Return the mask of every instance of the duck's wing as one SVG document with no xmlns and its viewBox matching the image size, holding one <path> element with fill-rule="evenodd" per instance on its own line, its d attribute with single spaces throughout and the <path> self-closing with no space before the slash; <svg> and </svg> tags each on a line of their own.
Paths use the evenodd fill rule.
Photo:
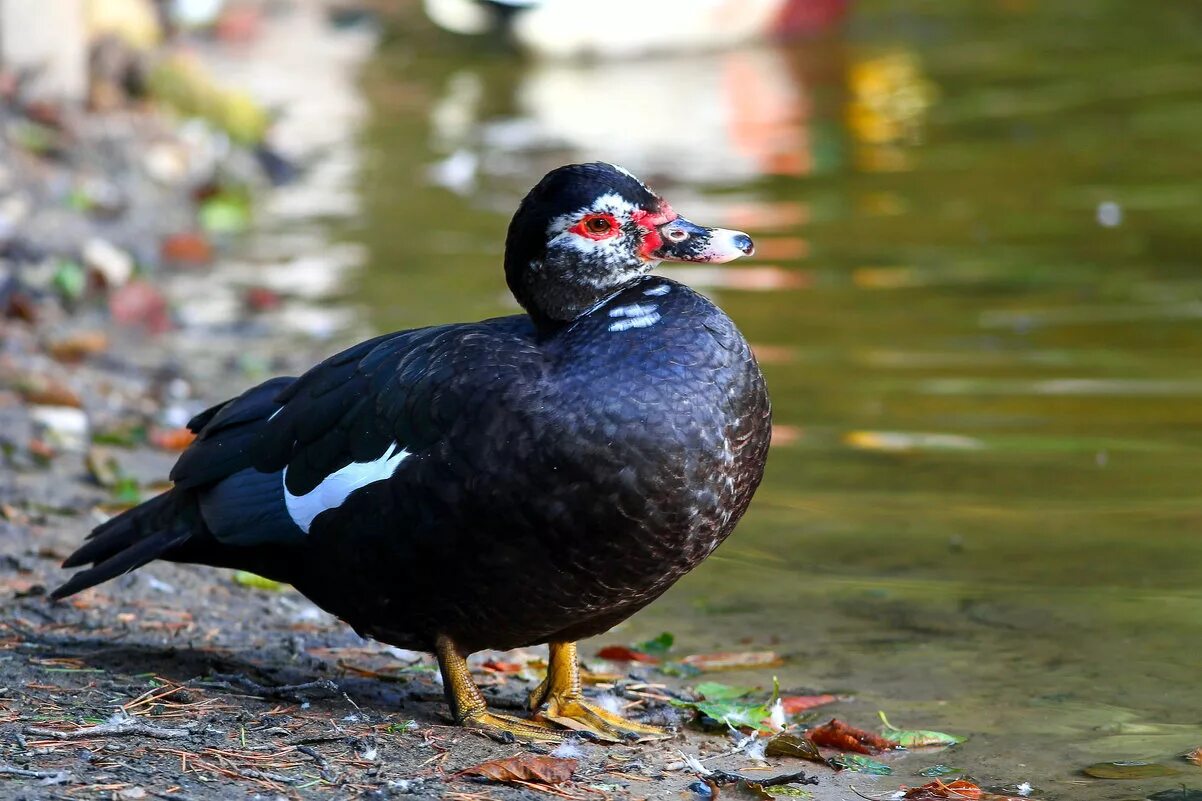
<svg viewBox="0 0 1202 801">
<path fill-rule="evenodd" d="M 517 387 L 536 385 L 543 369 L 531 331 L 516 317 L 491 321 L 418 329 L 372 339 L 327 359 L 297 379 L 280 383 L 268 401 L 267 383 L 211 414 L 207 412 L 195 420 L 200 430 L 196 442 L 181 456 L 170 476 L 178 487 L 202 487 L 249 469 L 268 475 L 286 470 L 285 487 L 292 496 L 304 496 L 344 469 L 386 460 L 402 451 L 412 455 L 426 450 L 465 416 L 480 414 L 484 405 L 500 403 Z"/>
<path fill-rule="evenodd" d="M 302 542 L 316 516 L 341 505 L 355 490 L 390 477 L 406 457 L 426 450 L 466 416 L 502 413 L 505 399 L 536 385 L 543 369 L 529 324 L 516 317 L 478 323 L 420 329 L 377 337 L 335 355 L 298 377 L 275 378 L 196 416 L 188 425 L 198 435 L 170 472 L 174 488 L 96 528 L 82 547 L 67 559 L 64 566 L 94 565 L 54 592 L 58 598 L 161 558 L 252 568 L 239 562 L 240 547 Z"/>
</svg>

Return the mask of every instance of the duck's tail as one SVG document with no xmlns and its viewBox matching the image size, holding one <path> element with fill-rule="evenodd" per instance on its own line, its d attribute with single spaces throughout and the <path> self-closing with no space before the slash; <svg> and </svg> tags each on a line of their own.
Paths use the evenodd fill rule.
<svg viewBox="0 0 1202 801">
<path fill-rule="evenodd" d="M 171 490 L 120 514 L 97 527 L 91 532 L 84 544 L 63 562 L 63 568 L 93 565 L 87 569 L 77 573 L 50 594 L 52 598 L 61 599 L 138 568 L 158 558 L 172 558 L 172 553 L 205 530 L 192 492 Z"/>
</svg>

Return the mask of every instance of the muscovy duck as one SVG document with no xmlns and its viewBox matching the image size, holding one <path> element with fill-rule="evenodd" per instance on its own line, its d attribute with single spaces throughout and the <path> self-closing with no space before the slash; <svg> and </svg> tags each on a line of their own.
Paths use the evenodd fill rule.
<svg viewBox="0 0 1202 801">
<path fill-rule="evenodd" d="M 575 641 L 608 630 L 654 600 L 722 543 L 745 511 L 763 474 L 771 431 L 768 394 L 751 348 L 730 319 L 708 300 L 679 283 L 648 274 L 662 260 L 724 263 L 754 251 L 746 233 L 694 225 L 621 167 L 595 163 L 562 167 L 549 173 L 522 201 L 508 229 L 504 263 L 507 283 L 527 314 L 390 333 L 354 346 L 297 377 L 278 377 L 197 415 L 188 425 L 198 435 L 171 471 L 174 488 L 98 526 L 63 566 L 90 565 L 52 593 L 59 599 L 159 559 L 249 570 L 289 584 L 367 637 L 437 654 L 451 711 L 456 722 L 524 740 L 555 740 L 564 726 L 608 740 L 657 737 L 663 730 L 619 717 L 583 699 Z M 465 656 L 486 648 L 506 649 L 539 643 L 551 645 L 547 679 L 531 694 L 532 720 L 490 712 L 469 674 Z"/>
</svg>

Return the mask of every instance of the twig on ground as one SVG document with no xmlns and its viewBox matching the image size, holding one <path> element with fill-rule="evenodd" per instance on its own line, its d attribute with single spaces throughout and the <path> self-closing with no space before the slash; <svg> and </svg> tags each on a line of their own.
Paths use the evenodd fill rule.
<svg viewBox="0 0 1202 801">
<path fill-rule="evenodd" d="M 68 771 L 41 771 L 24 769 L 0 763 L 0 775 L 14 776 L 24 778 L 33 778 L 42 780 L 47 784 L 62 784 L 71 781 L 72 777 Z"/>
<path fill-rule="evenodd" d="M 196 724 L 189 724 L 176 728 L 156 726 L 129 716 L 122 712 L 112 716 L 106 723 L 66 731 L 28 726 L 23 729 L 26 734 L 60 740 L 75 740 L 109 736 L 142 736 L 160 739 L 179 739 L 193 734 Z"/>
<path fill-rule="evenodd" d="M 341 692 L 337 684 L 328 679 L 323 679 L 296 684 L 271 686 L 261 684 L 242 674 L 229 674 L 215 673 L 209 677 L 194 680 L 188 683 L 191 686 L 240 691 L 263 697 L 273 698 L 282 698 L 297 702 L 305 702 L 305 694 L 323 694 L 336 695 Z"/>
<path fill-rule="evenodd" d="M 817 785 L 820 781 L 814 776 L 808 776 L 805 771 L 798 771 L 794 773 L 780 774 L 776 776 L 760 778 L 756 777 L 749 777 L 736 773 L 720 770 L 712 770 L 710 774 L 706 777 L 720 786 L 745 781 L 767 787 L 795 783 L 805 785 Z"/>
</svg>

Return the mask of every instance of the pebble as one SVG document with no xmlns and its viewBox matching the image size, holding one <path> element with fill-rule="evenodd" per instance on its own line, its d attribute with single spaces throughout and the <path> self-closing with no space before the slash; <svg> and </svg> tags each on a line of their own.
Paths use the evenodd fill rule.
<svg viewBox="0 0 1202 801">
<path fill-rule="evenodd" d="M 60 450 L 82 453 L 87 450 L 90 443 L 88 416 L 80 409 L 68 406 L 32 405 L 30 409 L 30 415 L 35 425 L 43 428 L 43 437 Z"/>
<path fill-rule="evenodd" d="M 135 265 L 132 257 L 126 252 L 104 239 L 94 237 L 85 243 L 82 250 L 82 256 L 84 265 L 100 276 L 105 285 L 111 288 L 124 286 L 132 277 Z"/>
</svg>

